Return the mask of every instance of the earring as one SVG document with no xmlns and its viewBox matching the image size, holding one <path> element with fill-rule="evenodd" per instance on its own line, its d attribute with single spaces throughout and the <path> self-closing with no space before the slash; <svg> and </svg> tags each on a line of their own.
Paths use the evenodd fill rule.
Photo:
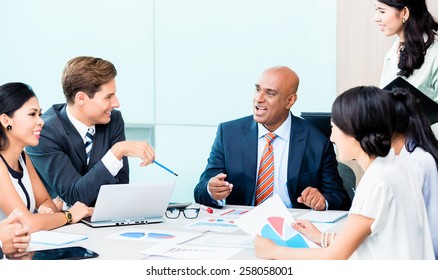
<svg viewBox="0 0 438 280">
<path fill-rule="evenodd" d="M 10 131 L 12 128 L 12 127 L 13 126 L 9 125 L 5 128 Z"/>
<path fill-rule="evenodd" d="M 405 19 L 407 18 L 403 18 L 402 23 L 405 24 L 407 20 Z"/>
</svg>

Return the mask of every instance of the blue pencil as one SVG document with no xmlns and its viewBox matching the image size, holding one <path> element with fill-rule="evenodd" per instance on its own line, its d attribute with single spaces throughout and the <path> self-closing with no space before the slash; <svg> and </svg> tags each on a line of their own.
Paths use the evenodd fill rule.
<svg viewBox="0 0 438 280">
<path fill-rule="evenodd" d="M 178 174 L 172 171 L 166 167 L 154 160 L 153 159 L 153 163 L 157 164 L 159 166 L 172 174 L 176 176 L 178 176 Z"/>
</svg>

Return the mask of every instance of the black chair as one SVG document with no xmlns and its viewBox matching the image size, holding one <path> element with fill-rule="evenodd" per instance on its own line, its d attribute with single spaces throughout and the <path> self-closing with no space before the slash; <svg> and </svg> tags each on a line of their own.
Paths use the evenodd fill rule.
<svg viewBox="0 0 438 280">
<path fill-rule="evenodd" d="M 302 118 L 310 123 L 315 127 L 328 138 L 330 138 L 331 132 L 331 123 L 330 125 L 331 118 L 331 113 L 323 112 L 301 112 L 301 118 Z M 356 177 L 354 172 L 348 165 L 338 162 L 338 171 L 343 181 L 343 184 L 351 199 L 355 196 L 354 195 L 356 184 Z"/>
<path fill-rule="evenodd" d="M 343 185 L 347 192 L 351 200 L 352 199 L 353 199 L 355 193 L 356 185 L 356 177 L 354 171 L 347 165 L 343 163 L 339 162 L 338 163 L 338 171 L 343 181 Z"/>
<path fill-rule="evenodd" d="M 331 113 L 327 112 L 302 112 L 301 114 L 301 118 L 302 118 L 310 123 L 315 127 L 328 138 L 330 138 L 331 132 L 331 127 L 330 123 L 331 119 Z"/>
</svg>

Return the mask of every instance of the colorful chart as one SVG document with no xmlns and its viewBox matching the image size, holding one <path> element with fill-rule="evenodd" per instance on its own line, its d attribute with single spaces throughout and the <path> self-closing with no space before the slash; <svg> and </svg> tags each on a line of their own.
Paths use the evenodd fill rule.
<svg viewBox="0 0 438 280">
<path fill-rule="evenodd" d="M 284 218 L 280 217 L 267 217 L 268 224 L 264 225 L 261 231 L 261 235 L 272 240 L 278 245 L 287 247 L 302 248 L 307 248 L 309 247 L 304 238 L 293 229 L 291 225 L 289 225 L 284 222 Z"/>
<path fill-rule="evenodd" d="M 171 239 L 175 238 L 175 236 L 170 234 L 158 233 L 148 233 L 148 238 L 155 239 Z"/>
<path fill-rule="evenodd" d="M 120 236 L 124 237 L 133 238 L 140 238 L 146 235 L 142 232 L 123 232 L 125 233 L 121 233 Z"/>
</svg>

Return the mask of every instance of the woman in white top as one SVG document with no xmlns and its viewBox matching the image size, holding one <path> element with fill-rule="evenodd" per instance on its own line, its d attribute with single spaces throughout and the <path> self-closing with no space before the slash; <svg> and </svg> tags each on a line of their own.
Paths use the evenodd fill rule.
<svg viewBox="0 0 438 280">
<path fill-rule="evenodd" d="M 395 127 L 392 142 L 392 146 L 396 155 L 410 158 L 408 162 L 411 170 L 417 172 L 419 177 L 422 181 L 422 191 L 426 207 L 436 259 L 438 259 L 438 157 L 438 141 L 434 136 L 429 124 L 427 117 L 420 111 L 419 107 L 414 98 L 407 90 L 397 89 L 390 93 L 393 99 L 393 103 L 396 111 Z"/>
<path fill-rule="evenodd" d="M 408 168 L 403 159 L 390 153 L 393 122 L 395 113 L 390 94 L 376 87 L 356 87 L 345 92 L 337 97 L 332 108 L 332 130 L 331 141 L 337 145 L 338 156 L 341 161 L 355 159 L 365 172 L 357 188 L 348 217 L 339 235 L 322 233 L 309 221 L 298 220 L 294 227 L 309 239 L 323 247 L 307 249 L 280 247 L 270 240 L 259 236 L 255 240 L 255 247 L 257 256 L 270 259 L 347 259 L 351 258 L 364 259 L 434 259 L 434 255 L 427 217 L 421 192 L 420 181 Z"/>
<path fill-rule="evenodd" d="M 375 20 L 378 24 L 382 32 L 386 36 L 391 36 L 396 35 L 396 39 L 392 47 L 385 55 L 383 68 L 380 85 L 382 88 L 388 84 L 398 76 L 402 77 L 434 101 L 438 103 L 438 43 L 436 38 L 438 27 L 438 22 L 436 22 L 428 10 L 426 0 L 378 0 L 376 4 L 376 13 Z M 432 127 L 438 137 L 438 123 Z"/>
<path fill-rule="evenodd" d="M 22 212 L 22 222 L 30 227 L 30 232 L 42 230 L 48 230 L 62 226 L 68 223 L 74 223 L 91 214 L 92 209 L 79 202 L 65 212 L 59 212 L 42 183 L 30 159 L 24 151 L 24 147 L 38 144 L 41 131 L 44 123 L 40 116 L 41 110 L 39 103 L 33 91 L 28 85 L 21 83 L 10 83 L 0 86 L 0 213 L 0 220 L 4 219 L 16 209 Z M 43 213 L 35 213 L 37 210 Z"/>
</svg>

